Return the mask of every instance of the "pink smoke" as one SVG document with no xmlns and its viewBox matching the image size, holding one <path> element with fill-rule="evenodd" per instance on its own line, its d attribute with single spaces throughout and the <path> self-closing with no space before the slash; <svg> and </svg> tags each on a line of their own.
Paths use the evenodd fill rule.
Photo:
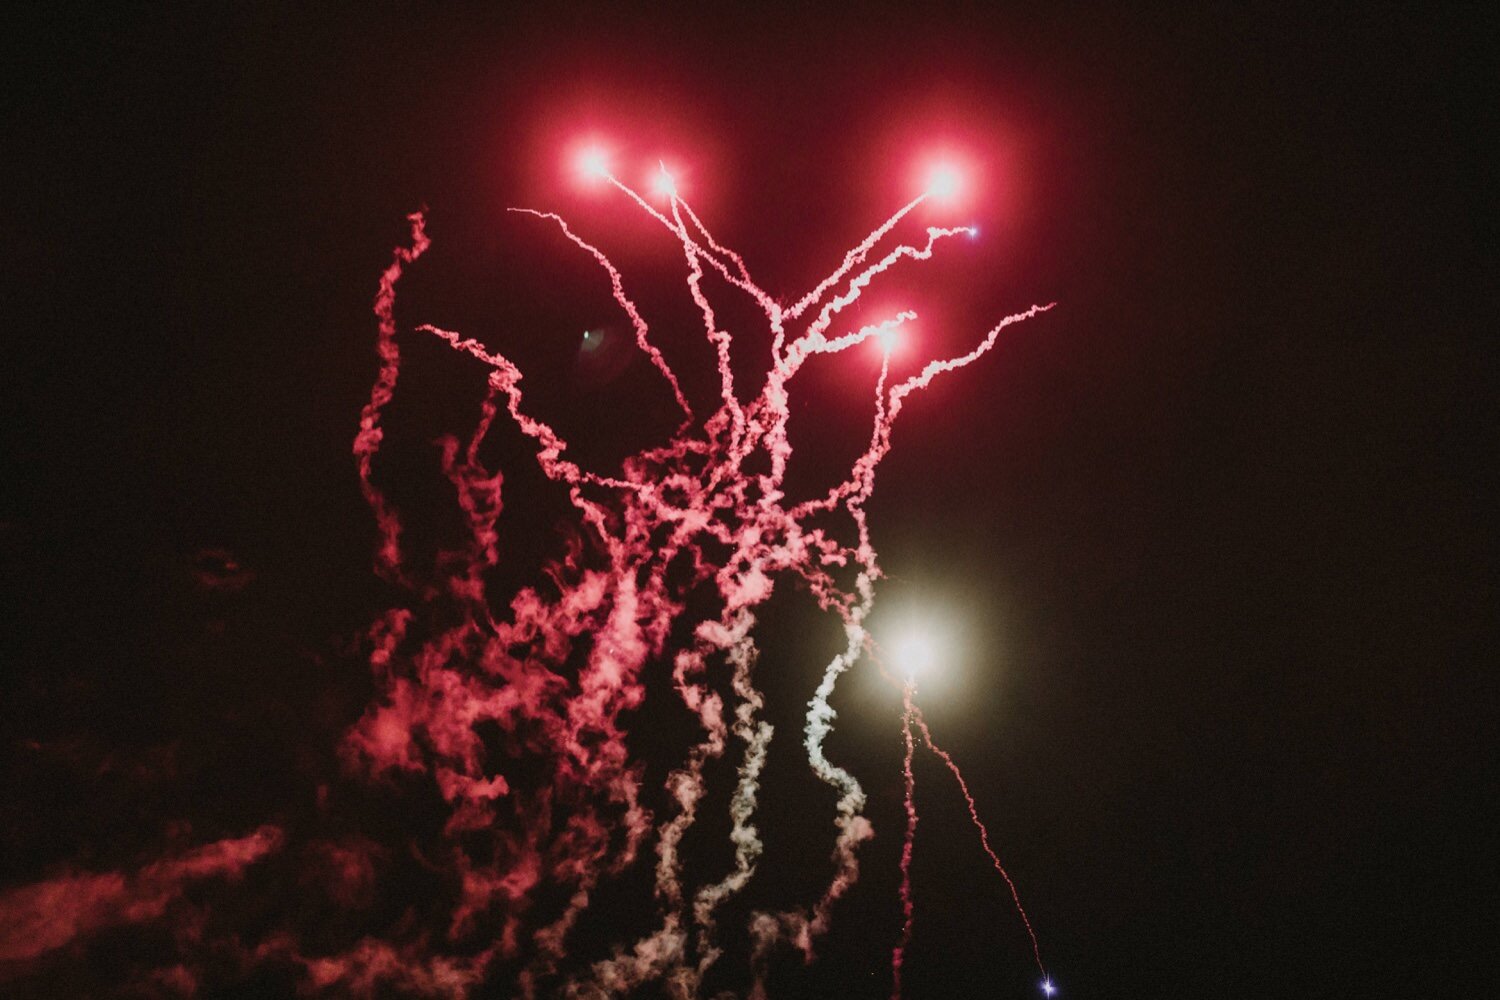
<svg viewBox="0 0 1500 1000">
<path fill-rule="evenodd" d="M 285 841 L 281 828 L 265 826 L 244 837 L 214 842 L 169 860 L 155 862 L 134 872 L 70 872 L 0 894 L 0 962 L 26 961 L 63 947 L 76 940 L 112 926 L 144 923 L 161 918 L 191 882 L 214 877 L 237 879 L 247 867 L 279 849 Z"/>
<path fill-rule="evenodd" d="M 788 573 L 808 586 L 819 606 L 840 619 L 848 645 L 826 668 L 807 712 L 804 743 L 813 772 L 836 792 L 832 879 L 810 909 L 751 917 L 757 984 L 777 944 L 789 943 L 810 961 L 837 905 L 859 878 L 858 846 L 873 835 L 859 782 L 824 755 L 837 679 L 863 655 L 880 571 L 864 510 L 905 398 L 942 373 L 967 365 L 989 350 L 1003 328 L 1049 307 L 1036 307 L 1001 321 L 969 354 L 932 363 L 891 389 L 888 354 L 881 369 L 869 446 L 843 483 L 821 498 L 787 504 L 783 486 L 794 452 L 787 433 L 792 381 L 808 359 L 838 354 L 915 318 L 911 309 L 831 338 L 827 332 L 879 276 L 906 261 L 927 261 L 940 243 L 971 228 L 928 228 L 923 243 L 876 249 L 927 196 L 916 197 L 862 240 L 827 278 L 789 307 L 757 285 L 745 260 L 716 240 L 670 182 L 662 212 L 600 166 L 597 171 L 675 239 L 687 268 L 687 287 L 716 360 L 719 400 L 701 422 L 610 257 L 552 212 L 516 210 L 549 223 L 600 268 L 642 351 L 669 387 L 684 419 L 671 441 L 627 459 L 616 474 L 591 473 L 567 458 L 568 442 L 526 408 L 520 368 L 479 341 L 434 325 L 417 326 L 489 367 L 489 393 L 468 446 L 444 438 L 442 463 L 470 529 L 471 542 L 427 571 L 402 562 L 399 517 L 372 480 L 382 410 L 392 397 L 401 359 L 395 344 L 394 283 L 428 245 L 424 218 L 414 214 L 412 245 L 397 251 L 376 298 L 381 366 L 354 448 L 380 536 L 379 569 L 413 589 L 414 604 L 390 611 L 370 629 L 371 665 L 382 693 L 344 740 L 344 760 L 356 774 L 427 776 L 451 810 L 446 831 L 456 839 L 447 863 L 459 890 L 446 937 L 458 947 L 486 920 L 501 919 L 496 955 L 529 958 L 519 980 L 523 995 L 532 997 L 565 962 L 568 935 L 601 879 L 630 865 L 653 837 L 659 927 L 565 982 L 574 994 L 613 996 L 659 979 L 670 996 L 691 996 L 718 955 L 716 914 L 755 874 L 762 849 L 754 820 L 771 727 L 758 717 L 765 700 L 753 683 L 756 613 Z M 584 532 L 583 543 L 552 564 L 550 591 L 527 589 L 510 599 L 508 619 L 496 619 L 482 572 L 496 563 L 502 478 L 479 463 L 478 447 L 502 407 L 533 445 L 542 472 L 564 486 Z M 629 759 L 624 716 L 644 702 L 642 673 L 670 658 L 674 688 L 702 734 L 667 780 L 668 813 L 657 820 L 641 805 L 640 764 Z M 680 848 L 696 827 L 711 762 L 728 753 L 733 738 L 742 749 L 731 808 L 732 868 L 693 890 L 685 884 Z M 772 346 L 772 365 L 757 393 L 742 397 L 731 364 L 734 345 L 703 285 L 712 271 L 763 311 Z M 910 796 L 913 706 L 908 690 L 905 711 L 908 838 L 903 857 L 904 931 L 893 965 L 898 980 L 911 914 L 909 866 L 916 812 Z M 671 654 L 665 640 L 686 611 L 688 591 L 710 585 L 719 611 L 691 624 L 692 645 Z M 476 730 L 490 723 L 505 735 L 507 752 L 531 758 L 533 781 L 518 785 Z M 543 888 L 570 899 L 561 914 L 534 924 L 525 915 Z M 849 545 L 816 520 L 844 510 L 857 540 Z M 368 956 L 360 966 L 378 977 L 382 964 Z M 471 856 L 475 836 L 493 845 Z M 416 621 L 446 621 L 414 632 Z M 671 565 L 692 567 L 685 580 Z"/>
</svg>

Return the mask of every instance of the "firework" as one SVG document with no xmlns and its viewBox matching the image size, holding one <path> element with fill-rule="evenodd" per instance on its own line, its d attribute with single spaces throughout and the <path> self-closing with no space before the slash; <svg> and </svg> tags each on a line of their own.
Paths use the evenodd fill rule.
<svg viewBox="0 0 1500 1000">
<path fill-rule="evenodd" d="M 766 996 L 769 963 L 784 950 L 812 961 L 861 871 L 860 847 L 874 835 L 860 780 L 826 751 L 839 679 L 877 646 L 867 627 L 881 573 L 865 510 L 900 413 L 911 394 L 986 354 L 1004 330 L 1051 307 L 1038 305 L 999 320 L 963 355 L 930 361 L 898 380 L 891 360 L 916 310 L 900 309 L 851 327 L 851 308 L 887 271 L 931 258 L 946 240 L 977 234 L 973 226 L 928 227 L 908 243 L 894 235 L 919 206 L 953 196 L 963 179 L 951 165 L 934 166 L 926 189 L 870 232 L 812 290 L 793 300 L 772 295 L 756 281 L 746 260 L 712 235 L 665 164 L 653 175 L 653 202 L 615 176 L 606 150 L 589 147 L 573 164 L 580 180 L 619 195 L 671 238 L 716 368 L 717 390 L 709 403 L 692 400 L 610 256 L 556 213 L 512 210 L 582 252 L 610 294 L 681 418 L 670 436 L 606 471 L 587 469 L 570 458 L 568 441 L 527 407 L 520 367 L 481 341 L 432 323 L 402 329 L 395 315 L 398 284 L 431 246 L 424 212 L 409 216 L 410 236 L 381 275 L 374 304 L 378 369 L 353 442 L 358 479 L 376 525 L 375 571 L 403 595 L 370 626 L 364 640 L 377 694 L 338 746 L 346 778 L 359 788 L 416 790 L 437 806 L 439 829 L 411 835 L 403 852 L 435 891 L 377 932 L 330 948 L 306 922 L 254 932 L 215 925 L 185 900 L 193 883 L 272 866 L 333 907 L 362 908 L 395 854 L 346 829 L 335 836 L 271 823 L 249 835 L 198 846 L 126 873 L 72 873 L 0 895 L 0 960 L 28 961 L 115 924 L 169 924 L 181 957 L 130 988 L 185 993 L 273 966 L 310 991 L 462 997 L 505 981 L 521 996 L 618 997 L 651 982 L 671 998 L 697 997 L 728 946 L 727 907 L 757 874 L 764 850 L 757 819 L 773 732 L 756 678 L 759 621 L 776 588 L 795 584 L 842 630 L 842 648 L 824 666 L 803 717 L 801 741 L 811 772 L 829 788 L 831 873 L 801 905 L 750 911 L 740 942 L 748 996 Z M 439 440 L 441 464 L 467 537 L 429 559 L 409 552 L 400 505 L 388 497 L 379 476 L 387 413 L 401 380 L 404 337 L 436 336 L 484 368 L 488 383 L 471 433 Z M 881 350 L 869 441 L 844 478 L 818 497 L 788 497 L 791 403 L 798 375 L 812 358 L 844 356 L 867 342 Z M 530 442 L 543 475 L 564 487 L 577 528 L 535 584 L 498 595 L 489 589 L 500 558 L 504 476 L 482 460 L 484 442 L 505 418 Z M 903 958 L 914 928 L 911 865 L 917 820 L 913 766 L 917 732 L 957 777 L 986 850 L 1012 891 L 956 763 L 936 745 L 915 701 L 916 674 L 942 653 L 919 636 L 901 641 L 906 833 L 901 858 L 901 934 L 893 952 L 893 996 L 900 997 Z M 659 670 L 697 730 L 667 779 L 662 809 L 626 739 L 645 702 L 649 673 Z M 571 945 L 597 894 L 643 866 L 649 869 L 656 914 L 650 927 L 601 956 L 576 954 Z M 732 861 L 710 879 L 690 878 L 682 851 L 704 808 L 713 764 L 729 755 L 736 761 L 728 821 Z M 729 331 L 708 291 L 721 282 L 759 308 L 763 329 Z M 749 389 L 735 379 L 737 337 L 770 346 L 770 364 Z M 321 814 L 333 812 L 326 784 L 318 791 Z M 594 328 L 583 335 L 588 352 L 606 335 Z"/>
<path fill-rule="evenodd" d="M 448 454 L 448 469 L 476 532 L 459 591 L 473 612 L 408 654 L 404 671 L 377 663 L 386 693 L 350 736 L 350 745 L 369 769 L 423 768 L 438 778 L 462 828 L 487 831 L 503 847 L 482 861 L 459 856 L 469 891 L 465 915 L 497 907 L 508 914 L 498 954 L 532 956 L 520 979 L 528 996 L 565 964 L 567 934 L 601 877 L 628 866 L 652 843 L 660 926 L 562 981 L 565 992 L 587 996 L 615 995 L 659 979 L 673 996 L 693 996 L 720 953 L 716 914 L 755 874 L 762 847 L 755 824 L 760 776 L 773 733 L 753 678 L 757 614 L 782 578 L 797 579 L 842 626 L 847 644 L 828 664 L 809 704 L 802 735 L 809 766 L 835 792 L 832 878 L 808 907 L 751 915 L 755 995 L 763 992 L 767 958 L 788 944 L 811 960 L 840 900 L 860 877 L 859 846 L 873 834 L 859 780 L 824 754 L 836 683 L 872 642 L 866 628 L 880 571 L 864 511 L 898 416 L 910 394 L 986 353 L 1004 328 L 1050 307 L 1040 305 L 1001 320 L 964 355 L 929 362 L 911 377 L 891 385 L 892 335 L 917 314 L 899 310 L 877 322 L 835 332 L 843 315 L 881 275 L 905 261 L 926 261 L 944 239 L 976 233 L 973 227 L 926 227 L 924 240 L 877 249 L 924 201 L 952 196 L 961 180 L 950 165 L 934 167 L 928 188 L 878 226 L 808 293 L 786 305 L 756 283 L 744 258 L 714 239 L 663 164 L 653 178 L 656 205 L 617 178 L 604 151 L 592 146 L 576 160 L 580 177 L 615 189 L 677 241 L 687 269 L 686 283 L 716 360 L 719 391 L 712 414 L 699 418 L 612 260 L 557 214 L 522 208 L 591 257 L 683 417 L 675 436 L 606 473 L 585 470 L 568 459 L 566 441 L 525 409 L 521 371 L 507 358 L 452 330 L 420 326 L 489 366 L 489 387 L 534 446 L 543 472 L 566 487 L 595 561 L 578 554 L 554 567 L 555 594 L 526 590 L 511 601 L 511 620 L 493 623 L 481 572 L 493 559 L 494 499 L 476 504 L 498 480 L 477 468 L 472 456 L 493 412 L 489 409 L 460 469 Z M 793 452 L 787 433 L 793 380 L 809 358 L 842 353 L 873 338 L 884 348 L 869 445 L 844 480 L 821 497 L 791 503 L 784 493 Z M 702 735 L 668 779 L 670 809 L 651 826 L 641 805 L 640 767 L 627 758 L 624 714 L 645 698 L 641 672 L 654 662 L 670 662 L 677 696 L 698 721 Z M 722 878 L 694 887 L 685 885 L 680 846 L 699 817 L 708 766 L 733 746 L 740 756 L 730 810 L 734 863 Z M 772 362 L 754 396 L 743 396 L 730 366 L 734 343 L 703 288 L 711 272 L 761 308 Z M 382 369 L 366 411 L 361 440 L 367 443 L 394 382 L 397 355 L 390 341 L 390 284 L 427 244 L 423 217 L 414 215 L 411 245 L 398 251 L 378 299 Z M 480 721 L 495 721 L 551 769 L 534 787 L 504 787 L 471 734 Z M 916 818 L 911 769 L 914 684 L 904 685 L 907 835 L 902 857 L 903 936 L 894 953 L 895 993 L 912 919 L 909 869 Z M 400 572 L 395 516 L 370 481 L 370 447 L 358 448 L 362 481 L 382 531 L 382 565 Z M 525 937 L 520 917 L 534 888 L 563 885 L 571 901 L 560 916 Z M 709 590 L 720 613 L 693 622 L 691 646 L 673 651 L 663 646 L 695 588 Z M 853 526 L 852 540 L 841 541 L 825 521 L 837 513 Z M 574 678 L 562 666 L 583 640 L 589 649 Z"/>
</svg>

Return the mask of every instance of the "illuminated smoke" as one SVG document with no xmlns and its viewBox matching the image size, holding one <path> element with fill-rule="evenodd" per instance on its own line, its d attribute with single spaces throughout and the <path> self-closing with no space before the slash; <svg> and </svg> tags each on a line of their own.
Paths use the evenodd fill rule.
<svg viewBox="0 0 1500 1000">
<path fill-rule="evenodd" d="M 806 909 L 751 915 L 753 995 L 763 994 L 766 964 L 779 945 L 788 943 L 811 961 L 840 901 L 859 878 L 858 846 L 873 835 L 860 782 L 824 752 L 837 682 L 871 643 L 865 626 L 881 575 L 864 510 L 905 398 L 942 373 L 965 365 L 987 352 L 1005 327 L 1049 307 L 1035 307 L 1001 321 L 971 350 L 889 387 L 889 348 L 882 364 L 869 443 L 846 479 L 823 496 L 787 505 L 783 485 L 794 452 L 787 433 L 792 381 L 810 357 L 839 354 L 875 337 L 884 340 L 917 315 L 908 309 L 848 332 L 829 335 L 841 316 L 880 275 L 904 262 L 930 259 L 939 242 L 973 229 L 928 227 L 923 241 L 876 250 L 927 195 L 918 196 L 871 232 L 811 291 L 787 307 L 755 283 L 745 260 L 713 238 L 663 167 L 657 187 L 668 205 L 663 212 L 617 179 L 596 155 L 585 172 L 620 191 L 677 240 L 687 268 L 686 285 L 715 356 L 719 397 L 713 414 L 700 420 L 610 257 L 552 212 L 515 210 L 552 224 L 604 272 L 612 296 L 684 416 L 669 442 L 629 458 L 614 475 L 585 471 L 566 457 L 567 442 L 524 408 L 521 371 L 507 358 L 456 332 L 429 325 L 418 327 L 489 366 L 490 393 L 468 447 L 444 441 L 444 466 L 470 524 L 472 544 L 450 568 L 449 596 L 466 608 L 456 624 L 421 642 L 408 634 L 413 612 L 393 610 L 370 633 L 382 696 L 348 735 L 347 758 L 374 776 L 390 769 L 429 773 L 452 808 L 449 832 L 488 835 L 496 847 L 473 859 L 456 843 L 450 862 L 464 887 L 447 936 L 460 945 L 485 918 L 501 917 L 500 958 L 529 957 L 519 979 L 523 996 L 543 991 L 567 959 L 567 936 L 602 878 L 626 867 L 653 837 L 659 927 L 562 982 L 569 996 L 613 996 L 659 980 L 669 996 L 692 997 L 719 954 L 716 913 L 754 876 L 762 848 L 754 820 L 772 727 L 758 716 L 765 703 L 753 680 L 756 614 L 782 576 L 796 577 L 843 626 L 846 647 L 829 662 L 808 706 L 803 743 L 812 771 L 835 791 L 831 881 Z M 481 571 L 494 564 L 501 477 L 479 467 L 476 449 L 501 405 L 534 445 L 541 471 L 564 486 L 584 528 L 582 543 L 550 569 L 551 589 L 525 589 L 511 601 L 508 621 L 494 620 Z M 641 805 L 640 766 L 627 758 L 623 715 L 643 701 L 642 671 L 665 658 L 671 663 L 673 686 L 702 733 L 667 780 L 668 810 L 653 822 Z M 382 409 L 392 396 L 399 364 L 392 314 L 395 280 L 428 244 L 420 214 L 409 247 L 398 250 L 376 298 L 381 369 L 355 445 L 362 479 L 381 534 L 380 568 L 410 580 L 399 551 L 400 520 L 370 478 Z M 689 889 L 680 849 L 698 819 L 710 763 L 725 755 L 732 738 L 742 746 L 730 811 L 734 863 L 721 877 Z M 731 367 L 733 342 L 702 285 L 710 271 L 749 297 L 764 312 L 773 361 L 756 396 L 741 397 Z M 480 722 L 494 722 L 524 754 L 549 764 L 540 780 L 514 788 L 474 734 Z M 688 591 L 710 585 L 721 611 L 693 626 L 689 648 L 668 651 L 665 638 L 686 611 Z M 525 915 L 541 887 L 567 891 L 562 915 L 527 930 Z M 843 509 L 852 523 L 855 541 L 842 542 L 819 519 Z M 912 709 L 908 690 L 905 716 L 909 791 Z M 566 664 L 583 647 L 588 653 L 574 678 Z M 902 891 L 909 939 L 911 907 L 908 881 Z M 670 567 L 691 567 L 686 584 Z M 908 834 L 917 818 L 908 795 Z M 713 678 L 727 668 L 727 690 Z"/>
<path fill-rule="evenodd" d="M 396 325 L 394 317 L 395 288 L 405 266 L 415 261 L 429 246 L 422 213 L 415 213 L 408 217 L 411 224 L 411 243 L 409 247 L 396 249 L 392 262 L 381 275 L 374 308 L 378 323 L 377 351 L 381 364 L 368 402 L 362 410 L 359 431 L 354 442 L 362 491 L 375 516 L 381 539 L 376 555 L 376 569 L 383 575 L 395 574 L 400 563 L 399 535 L 400 525 L 398 518 L 372 480 L 372 461 L 383 439 L 380 417 L 383 409 L 393 398 L 399 373 L 400 351 L 396 341 Z"/>
<path fill-rule="evenodd" d="M 276 851 L 285 843 L 282 829 L 266 825 L 245 837 L 221 840 L 170 859 L 158 861 L 130 873 L 114 872 L 98 873 L 72 872 L 0 893 L 0 963 L 34 959 L 110 926 L 151 922 L 163 917 L 191 883 L 212 878 L 237 879 L 247 867 Z"/>
<path fill-rule="evenodd" d="M 238 929 L 201 941 L 183 932 L 183 959 L 145 974 L 155 988 L 191 995 L 214 967 L 222 979 L 264 964 L 293 971 L 302 991 L 354 996 L 469 997 L 505 974 L 523 996 L 617 997 L 650 982 L 673 999 L 696 996 L 724 949 L 730 904 L 757 873 L 764 853 L 756 816 L 773 732 L 755 676 L 759 615 L 783 580 L 804 589 L 843 631 L 843 647 L 827 662 L 806 706 L 801 743 L 831 815 L 828 881 L 799 906 L 749 914 L 751 996 L 765 996 L 768 963 L 785 949 L 810 962 L 860 874 L 860 846 L 874 835 L 861 782 L 826 752 L 838 682 L 873 645 L 867 626 L 881 573 L 865 510 L 905 400 L 942 373 L 966 366 L 991 349 L 1003 329 L 1050 306 L 1036 306 L 1001 320 L 969 351 L 891 385 L 891 338 L 917 315 L 906 308 L 852 329 L 838 324 L 882 273 L 931 258 L 940 243 L 972 229 L 929 227 L 921 240 L 887 246 L 898 226 L 932 194 L 916 197 L 869 233 L 807 295 L 782 300 L 761 288 L 744 259 L 715 239 L 663 168 L 660 209 L 610 174 L 606 159 L 591 154 L 584 173 L 622 194 L 680 247 L 688 291 L 715 359 L 717 399 L 696 410 L 610 257 L 554 213 L 517 209 L 591 258 L 682 416 L 673 436 L 602 474 L 574 463 L 562 435 L 527 409 L 520 367 L 474 338 L 429 323 L 407 328 L 440 339 L 486 368 L 487 388 L 468 436 L 439 438 L 440 464 L 466 531 L 463 542 L 420 559 L 404 547 L 402 514 L 380 484 L 379 461 L 402 363 L 395 301 L 398 283 L 430 246 L 423 212 L 409 216 L 410 236 L 381 275 L 374 303 L 379 366 L 353 442 L 359 481 L 376 526 L 375 570 L 403 594 L 362 637 L 377 695 L 342 736 L 338 759 L 355 786 L 423 791 L 440 811 L 440 831 L 388 849 L 355 835 L 327 841 L 272 825 L 125 873 L 74 873 L 0 894 L 0 962 L 31 961 L 109 927 L 165 920 L 193 881 L 231 878 L 272 853 L 320 872 L 295 877 L 301 890 L 345 911 L 367 909 L 388 869 L 408 857 L 440 890 L 376 933 L 353 931 L 338 946 L 293 924 L 243 939 Z M 810 359 L 842 354 L 871 341 L 885 345 L 867 447 L 840 483 L 814 498 L 788 499 L 785 479 L 795 454 L 788 433 L 794 379 Z M 489 435 L 507 417 L 530 442 L 543 475 L 564 487 L 577 527 L 534 584 L 501 596 L 487 590 L 500 559 L 504 477 L 480 458 Z M 670 671 L 671 687 L 698 729 L 667 778 L 661 814 L 626 741 L 630 722 L 645 700 L 647 671 Z M 641 863 L 651 865 L 657 917 L 638 939 L 619 941 L 605 958 L 570 953 L 577 927 L 605 885 Z M 735 758 L 727 867 L 696 880 L 683 862 L 718 760 Z M 748 393 L 731 368 L 736 343 L 708 294 L 706 278 L 746 296 L 763 312 L 771 365 Z M 911 934 L 912 722 L 963 783 L 952 760 L 934 745 L 907 689 L 905 695 L 907 838 L 902 858 L 904 925 L 893 963 L 899 994 L 902 952 Z"/>
</svg>

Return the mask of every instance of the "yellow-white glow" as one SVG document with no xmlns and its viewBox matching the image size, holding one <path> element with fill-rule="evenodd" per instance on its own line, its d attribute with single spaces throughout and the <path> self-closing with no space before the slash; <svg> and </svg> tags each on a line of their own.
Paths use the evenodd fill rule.
<svg viewBox="0 0 1500 1000">
<path fill-rule="evenodd" d="M 916 680 L 938 669 L 945 654 L 945 645 L 934 631 L 922 625 L 908 624 L 899 630 L 887 647 L 889 662 L 904 679 Z"/>
</svg>

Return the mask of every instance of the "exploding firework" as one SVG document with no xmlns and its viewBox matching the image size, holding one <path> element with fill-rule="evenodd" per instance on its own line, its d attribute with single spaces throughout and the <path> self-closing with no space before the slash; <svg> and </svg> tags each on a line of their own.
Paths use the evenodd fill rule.
<svg viewBox="0 0 1500 1000">
<path fill-rule="evenodd" d="M 531 955 L 518 980 L 528 997 L 564 965 L 567 935 L 600 880 L 630 865 L 653 844 L 660 927 L 562 982 L 569 995 L 610 996 L 658 980 L 675 996 L 693 996 L 719 954 L 716 914 L 755 874 L 762 847 L 755 824 L 761 774 L 772 735 L 754 679 L 757 613 L 781 578 L 798 580 L 843 627 L 846 647 L 828 663 L 805 716 L 803 743 L 811 770 L 836 791 L 832 879 L 808 907 L 751 916 L 756 995 L 762 994 L 766 960 L 784 944 L 812 958 L 840 900 L 860 876 L 859 846 L 873 834 L 860 782 L 823 751 L 835 714 L 830 702 L 839 679 L 873 643 L 866 629 L 880 572 L 864 510 L 905 400 L 938 376 L 983 356 L 1006 327 L 1049 307 L 1037 306 L 999 321 L 967 354 L 926 364 L 919 373 L 891 386 L 891 335 L 916 317 L 910 309 L 853 330 L 833 333 L 842 315 L 879 276 L 903 261 L 929 259 L 939 243 L 974 229 L 927 227 L 924 241 L 876 249 L 924 200 L 952 195 L 959 181 L 951 166 L 934 170 L 928 189 L 878 226 L 818 285 L 788 306 L 757 285 L 744 259 L 714 238 L 663 166 L 652 185 L 667 207 L 660 209 L 615 177 L 604 152 L 590 148 L 577 159 L 581 176 L 610 185 L 677 240 L 687 269 L 686 283 L 717 361 L 718 395 L 711 414 L 699 418 L 610 258 L 554 213 L 516 209 L 549 224 L 593 260 L 683 416 L 675 437 L 630 458 L 612 475 L 585 470 L 566 458 L 567 442 L 526 410 L 517 366 L 457 331 L 420 326 L 491 368 L 483 419 L 460 459 L 456 442 L 445 450 L 445 466 L 473 529 L 473 541 L 453 575 L 449 593 L 469 605 L 459 624 L 396 661 L 407 616 L 397 612 L 380 625 L 377 662 L 385 694 L 351 734 L 349 748 L 372 771 L 421 768 L 435 776 L 453 810 L 453 830 L 486 831 L 496 847 L 483 862 L 459 854 L 467 891 L 456 923 L 497 906 L 508 915 L 498 943 L 477 957 Z M 554 565 L 552 593 L 528 589 L 512 600 L 509 620 L 495 622 L 482 577 L 494 560 L 500 478 L 480 468 L 474 456 L 499 404 L 533 442 L 544 474 L 566 486 L 590 548 Z M 869 445 L 842 482 L 819 497 L 791 503 L 783 490 L 793 453 L 788 433 L 792 381 L 809 358 L 839 354 L 873 338 L 884 347 Z M 668 780 L 671 810 L 653 821 L 642 807 L 641 768 L 627 756 L 623 714 L 642 704 L 644 668 L 669 659 L 677 695 L 698 720 L 702 736 Z M 423 216 L 414 215 L 411 244 L 398 251 L 377 299 L 383 364 L 357 442 L 362 481 L 382 532 L 381 569 L 400 577 L 399 522 L 370 478 L 382 410 L 396 381 L 398 360 L 391 309 L 395 280 L 427 246 Z M 740 750 L 730 809 L 734 863 L 720 880 L 686 885 L 680 851 L 705 796 L 707 763 L 727 753 L 732 741 Z M 703 288 L 711 271 L 762 310 L 772 363 L 753 397 L 741 393 L 731 365 L 733 342 Z M 473 729 L 490 720 L 546 765 L 546 775 L 528 787 L 511 787 L 483 754 Z M 912 796 L 914 682 L 903 685 L 907 834 L 902 858 L 904 924 L 893 962 L 895 996 L 912 921 L 909 869 L 917 816 Z M 522 919 L 529 895 L 545 884 L 564 887 L 570 901 L 560 916 L 526 933 Z M 664 646 L 694 595 L 707 590 L 718 613 L 691 622 L 692 645 L 673 651 Z M 842 541 L 826 522 L 837 513 L 853 524 L 852 541 Z M 924 741 L 962 778 L 921 722 Z"/>
<path fill-rule="evenodd" d="M 933 169 L 926 189 L 874 229 L 804 296 L 776 298 L 755 281 L 745 259 L 713 237 L 664 165 L 654 179 L 655 204 L 615 177 L 605 152 L 589 148 L 573 164 L 581 178 L 620 195 L 670 236 L 715 363 L 716 395 L 694 406 L 612 258 L 556 213 L 513 209 L 576 247 L 608 287 L 625 325 L 586 330 L 579 352 L 596 373 L 618 370 L 620 345 L 645 355 L 681 415 L 672 435 L 603 472 L 572 461 L 564 437 L 528 409 L 520 367 L 477 340 L 435 325 L 416 325 L 410 334 L 439 338 L 484 368 L 488 384 L 471 434 L 441 439 L 441 466 L 466 525 L 466 539 L 427 561 L 408 552 L 401 513 L 382 488 L 377 467 L 403 364 L 395 306 L 398 283 L 430 246 L 425 214 L 410 215 L 410 236 L 380 277 L 375 304 L 379 368 L 353 444 L 360 483 L 378 532 L 374 568 L 406 596 L 376 620 L 365 637 L 377 695 L 341 741 L 344 768 L 363 783 L 420 785 L 438 806 L 440 831 L 409 848 L 423 877 L 439 886 L 437 912 L 408 911 L 379 934 L 328 949 L 303 929 L 210 935 L 188 915 L 174 931 L 181 949 L 208 951 L 223 976 L 272 963 L 308 990 L 462 997 L 506 986 L 519 996 L 619 997 L 650 983 L 673 998 L 697 997 L 728 946 L 726 907 L 757 874 L 764 848 L 756 820 L 773 729 L 755 675 L 759 619 L 777 586 L 796 585 L 842 630 L 842 648 L 825 665 L 802 720 L 801 745 L 812 773 L 831 790 L 831 874 L 801 906 L 751 910 L 741 935 L 749 997 L 766 996 L 769 964 L 783 950 L 812 961 L 861 871 L 860 847 L 874 835 L 860 780 L 826 753 L 839 678 L 878 646 L 867 627 L 881 573 L 865 510 L 908 397 L 989 352 L 1004 329 L 1051 307 L 1038 305 L 997 321 L 965 354 L 929 361 L 903 380 L 892 375 L 898 333 L 917 316 L 907 308 L 852 328 L 841 321 L 881 275 L 976 229 L 932 226 L 910 243 L 892 235 L 921 204 L 951 196 L 962 180 L 952 166 Z M 105 925 L 158 918 L 191 880 L 234 876 L 299 838 L 272 824 L 244 838 L 217 842 L 126 876 L 101 875 L 24 887 L 0 898 L 0 912 L 33 921 L 32 942 L 0 930 L 0 959 L 32 957 Z M 788 497 L 791 404 L 796 376 L 812 358 L 844 355 L 866 342 L 881 349 L 869 442 L 840 483 L 809 499 Z M 565 490 L 577 529 L 537 583 L 503 595 L 489 593 L 500 552 L 503 475 L 480 459 L 486 438 L 507 417 L 530 443 L 542 473 Z M 919 638 L 896 642 L 888 652 L 901 669 L 906 828 L 900 864 L 902 923 L 892 957 L 892 997 L 900 997 L 904 952 L 912 936 L 916 733 L 956 777 L 985 850 L 1014 896 L 956 762 L 936 745 L 915 701 L 917 673 L 942 652 Z M 666 780 L 665 808 L 656 808 L 628 739 L 654 669 L 670 676 L 670 689 L 694 721 L 695 733 Z M 569 947 L 597 894 L 645 866 L 656 910 L 651 925 L 601 956 L 579 957 Z M 352 833 L 304 843 L 296 863 L 320 870 L 314 887 L 336 902 L 358 905 L 389 854 Z M 712 878 L 691 879 L 682 851 L 704 808 L 715 761 L 736 758 L 728 821 L 732 861 Z M 709 297 L 706 284 L 723 284 L 758 308 L 765 328 L 735 334 L 769 344 L 770 364 L 747 393 L 734 374 L 735 341 Z M 192 993 L 206 966 L 186 960 L 153 972 L 155 987 Z M 90 890 L 67 921 L 41 915 L 75 883 Z M 1031 925 L 1015 898 L 1048 993 L 1052 990 Z"/>
</svg>

